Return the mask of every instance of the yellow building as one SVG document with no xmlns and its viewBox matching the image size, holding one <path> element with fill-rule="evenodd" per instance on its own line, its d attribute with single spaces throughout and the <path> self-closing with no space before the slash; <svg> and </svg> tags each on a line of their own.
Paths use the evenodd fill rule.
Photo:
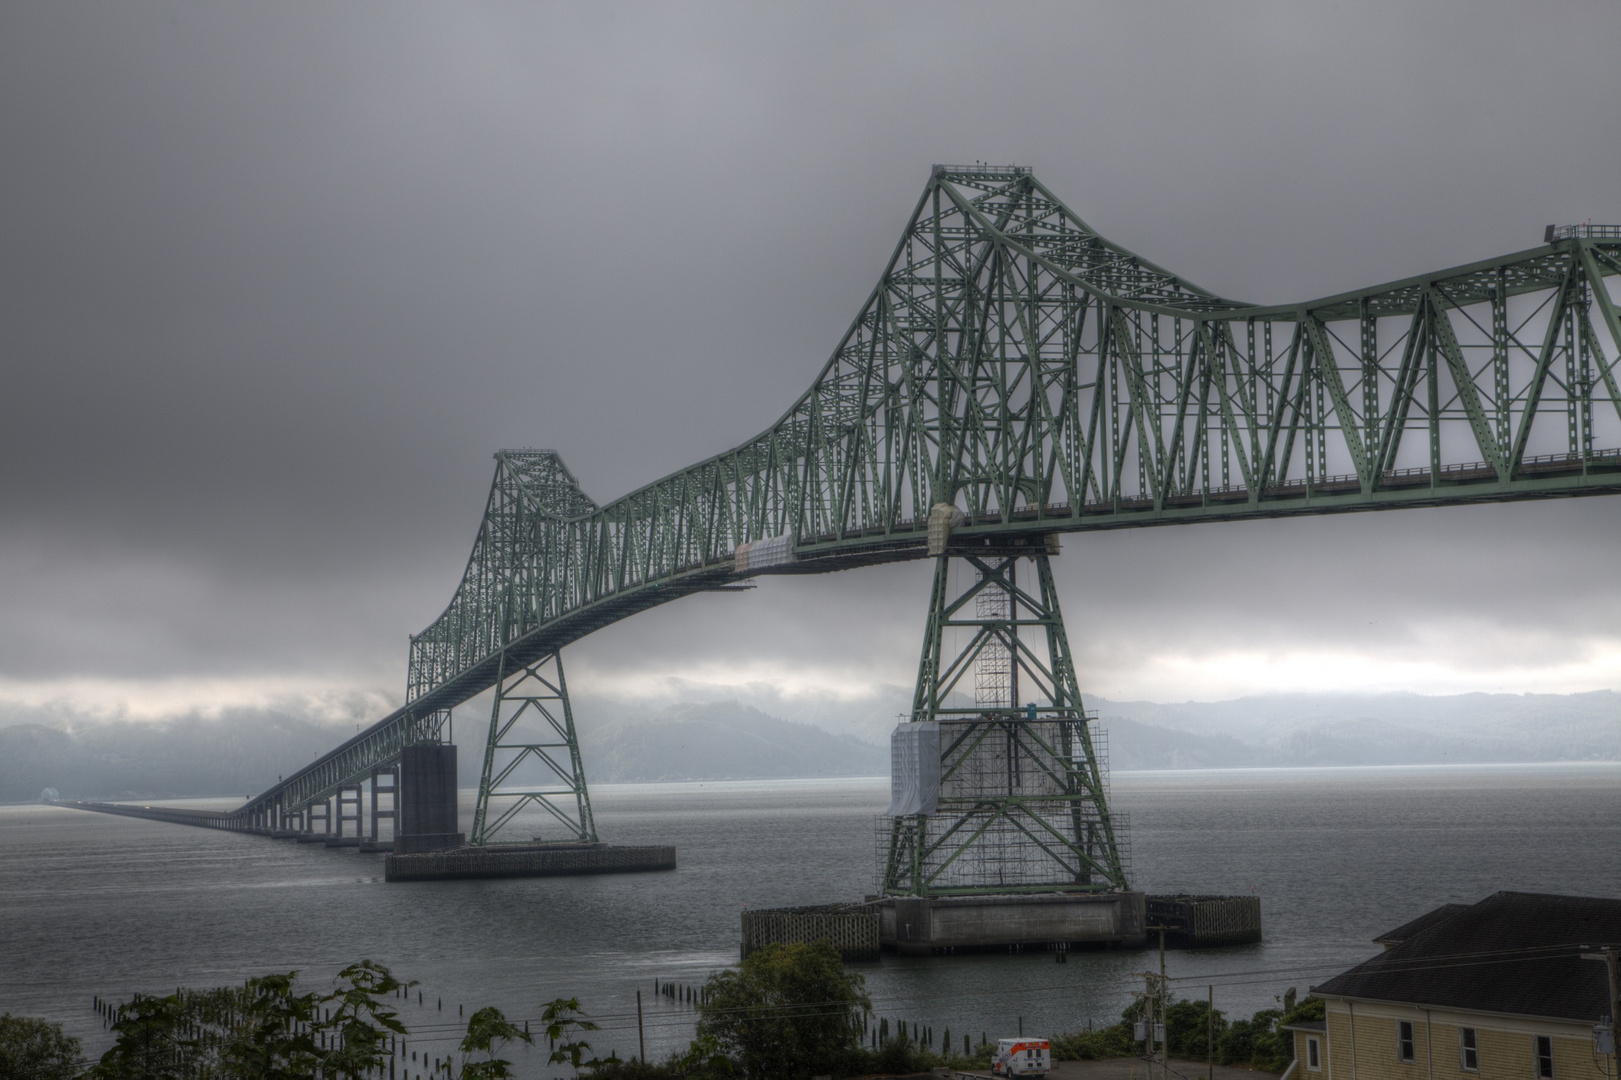
<svg viewBox="0 0 1621 1080">
<path fill-rule="evenodd" d="M 1606 963 L 1583 957 L 1608 945 L 1621 947 L 1621 900 L 1500 892 L 1474 905 L 1447 904 L 1377 939 L 1386 951 L 1311 990 L 1325 1001 L 1326 1020 L 1291 1026 L 1297 1054 L 1287 1080 L 1617 1080 L 1615 1055 L 1607 1038 L 1602 1043 L 1596 1030 L 1611 1014 L 1611 984 Z"/>
</svg>

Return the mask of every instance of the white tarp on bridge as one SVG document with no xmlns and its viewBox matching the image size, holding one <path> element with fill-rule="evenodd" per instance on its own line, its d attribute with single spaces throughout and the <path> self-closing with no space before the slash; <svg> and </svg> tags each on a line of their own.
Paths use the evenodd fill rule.
<svg viewBox="0 0 1621 1080">
<path fill-rule="evenodd" d="M 898 816 L 936 813 L 941 780 L 940 726 L 936 721 L 901 723 L 894 731 L 891 738 L 892 760 L 892 800 L 886 814 Z"/>
</svg>

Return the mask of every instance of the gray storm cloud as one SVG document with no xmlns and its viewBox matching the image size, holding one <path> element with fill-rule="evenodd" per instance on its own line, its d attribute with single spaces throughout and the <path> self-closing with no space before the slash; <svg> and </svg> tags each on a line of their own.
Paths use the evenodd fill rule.
<svg viewBox="0 0 1621 1080">
<path fill-rule="evenodd" d="M 406 634 L 424 626 L 450 595 L 477 523 L 496 447 L 554 446 L 602 501 L 762 430 L 807 385 L 873 284 L 933 161 L 1021 161 L 1106 235 L 1220 293 L 1258 301 L 1306 298 L 1534 245 L 1546 221 L 1621 220 L 1611 52 L 1621 33 L 1616 5 L 951 5 L 287 5 L 51 2 L 0 7 L 0 342 L 5 368 L 0 404 L 0 698 L 91 684 L 113 699 L 148 685 L 207 687 L 360 687 L 398 693 Z M 1621 686 L 1621 614 L 1612 553 L 1621 507 L 1611 499 L 1069 538 L 1060 567 L 1078 649 L 1111 694 L 1166 699 L 1267 688 L 1282 664 L 1319 662 L 1347 682 L 1382 664 L 1412 687 Z M 927 574 L 907 566 L 682 603 L 581 643 L 581 667 L 605 690 L 636 676 L 906 683 L 914 663 Z M 1400 674 L 1417 650 L 1442 674 Z"/>
</svg>

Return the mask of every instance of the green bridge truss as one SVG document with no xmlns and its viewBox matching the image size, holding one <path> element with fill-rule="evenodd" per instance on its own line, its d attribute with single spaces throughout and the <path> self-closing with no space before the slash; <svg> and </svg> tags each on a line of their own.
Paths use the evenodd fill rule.
<svg viewBox="0 0 1621 1080">
<path fill-rule="evenodd" d="M 879 281 L 809 391 L 759 437 L 604 505 L 590 499 L 552 450 L 502 451 L 469 564 L 447 609 L 410 642 L 406 705 L 245 806 L 241 819 L 321 801 L 416 741 L 438 737 L 451 707 L 496 687 L 490 743 L 507 751 L 506 766 L 489 751 L 473 841 L 486 841 L 486 802 L 500 794 L 543 803 L 580 839 L 593 838 L 558 651 L 597 628 L 667 601 L 770 573 L 817 573 L 904 559 L 1044 553 L 1061 532 L 1621 492 L 1621 323 L 1612 289 L 1621 273 L 1621 228 L 1594 226 L 1550 229 L 1539 247 L 1304 304 L 1256 305 L 1219 298 L 1098 235 L 1024 168 L 936 166 Z M 1074 844 L 1075 861 L 1101 882 L 1124 881 L 1117 862 Z M 502 789 L 497 780 L 521 756 L 556 781 Z M 520 711 L 540 724 L 529 736 L 515 731 Z M 510 676 L 529 680 L 531 690 L 505 695 Z M 1110 828 L 1093 812 L 1088 829 Z"/>
</svg>

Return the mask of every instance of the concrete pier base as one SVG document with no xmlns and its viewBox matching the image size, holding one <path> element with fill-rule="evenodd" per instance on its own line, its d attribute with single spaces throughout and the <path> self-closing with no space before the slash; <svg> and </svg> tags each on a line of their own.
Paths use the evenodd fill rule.
<svg viewBox="0 0 1621 1080">
<path fill-rule="evenodd" d="M 741 958 L 746 959 L 754 950 L 775 944 L 808 944 L 821 941 L 829 942 L 845 961 L 875 961 L 881 958 L 880 914 L 876 904 L 837 904 L 831 905 L 777 909 L 746 909 L 742 915 Z"/>
<path fill-rule="evenodd" d="M 1151 896 L 1147 897 L 1147 914 L 1152 925 L 1167 927 L 1167 946 L 1179 948 L 1203 948 L 1255 943 L 1262 941 L 1262 918 L 1260 898 L 1256 896 L 1184 895 Z"/>
<path fill-rule="evenodd" d="M 390 882 L 427 881 L 644 872 L 676 869 L 676 859 L 674 846 L 614 846 L 603 844 L 545 844 L 537 845 L 496 845 L 414 853 L 396 851 L 385 858 L 385 880 Z"/>
<path fill-rule="evenodd" d="M 1004 952 L 1028 949 L 1075 949 L 1105 947 L 1139 948 L 1147 944 L 1145 895 L 1137 892 L 1109 892 L 930 897 L 884 897 L 873 902 L 880 915 L 880 939 L 883 947 L 908 956 L 961 952 Z"/>
<path fill-rule="evenodd" d="M 1141 948 L 1154 946 L 1163 927 L 1167 946 L 1180 949 L 1251 944 L 1262 940 L 1261 903 L 1257 896 L 1184 895 L 1150 896 L 1135 892 L 1106 892 L 927 897 L 874 896 L 861 903 L 744 911 L 742 921 L 742 956 L 770 944 L 829 941 L 846 960 L 876 959 L 879 950 L 904 955 L 933 955 L 963 952 L 1071 951 L 1092 948 Z"/>
<path fill-rule="evenodd" d="M 292 839 L 296 840 L 301 834 L 295 830 L 283 830 L 273 830 L 269 835 L 274 839 Z"/>
<path fill-rule="evenodd" d="M 296 837 L 298 843 L 303 844 L 319 843 L 324 844 L 328 838 L 326 833 L 298 833 Z"/>
<path fill-rule="evenodd" d="M 373 840 L 367 839 L 360 842 L 358 850 L 362 853 L 385 853 L 394 851 L 394 844 L 392 840 Z"/>
<path fill-rule="evenodd" d="M 349 847 L 359 847 L 362 842 L 362 838 L 357 836 L 333 836 L 327 838 L 325 843 L 328 848 Z"/>
<path fill-rule="evenodd" d="M 400 790 L 394 849 L 398 853 L 425 853 L 462 847 L 466 835 L 458 831 L 456 775 L 456 748 L 454 744 L 421 744 L 403 748 L 400 759 Z"/>
</svg>

